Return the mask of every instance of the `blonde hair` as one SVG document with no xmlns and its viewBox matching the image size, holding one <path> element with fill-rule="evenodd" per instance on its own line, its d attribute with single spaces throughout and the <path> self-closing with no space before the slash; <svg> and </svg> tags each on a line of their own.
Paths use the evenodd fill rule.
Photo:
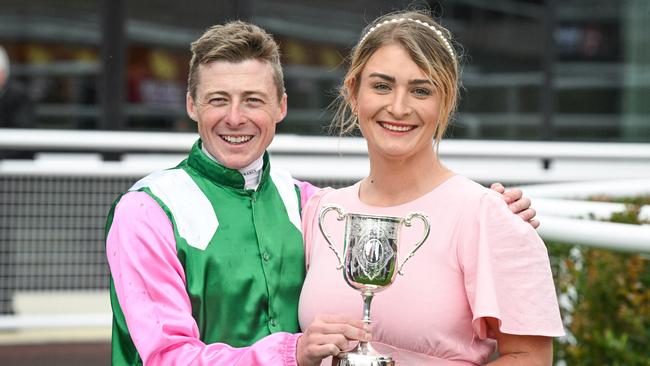
<svg viewBox="0 0 650 366">
<path fill-rule="evenodd" d="M 247 60 L 254 59 L 269 63 L 273 70 L 273 77 L 279 101 L 285 92 L 284 82 L 278 46 L 271 35 L 258 26 L 241 21 L 233 21 L 225 24 L 212 26 L 197 40 L 191 44 L 192 57 L 189 65 L 188 86 L 188 91 L 193 100 L 196 96 L 196 91 L 199 81 L 199 66 L 215 61 L 239 62 Z"/>
<path fill-rule="evenodd" d="M 351 99 L 358 93 L 362 71 L 370 58 L 378 49 L 385 45 L 392 44 L 398 44 L 406 50 L 415 64 L 425 73 L 436 88 L 436 92 L 440 97 L 440 113 L 435 134 L 436 144 L 440 142 L 444 134 L 451 116 L 456 108 L 459 91 L 459 64 L 456 54 L 452 48 L 451 33 L 434 20 L 431 16 L 423 11 L 403 11 L 385 15 L 378 18 L 364 29 L 364 35 L 351 52 L 349 67 L 339 90 L 334 121 L 332 127 L 339 130 L 341 136 L 358 129 L 358 119 L 352 108 Z M 438 29 L 440 33 L 433 31 Z"/>
</svg>

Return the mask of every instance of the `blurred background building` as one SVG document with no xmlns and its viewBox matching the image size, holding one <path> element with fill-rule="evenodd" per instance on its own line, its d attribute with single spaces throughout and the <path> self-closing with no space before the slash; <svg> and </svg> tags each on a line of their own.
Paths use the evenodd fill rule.
<svg viewBox="0 0 650 366">
<path fill-rule="evenodd" d="M 342 61 L 367 22 L 379 14 L 406 7 L 411 1 L 306 1 L 290 0 L 201 1 L 183 2 L 164 0 L 146 1 L 104 0 L 0 0 L 0 44 L 6 48 L 12 62 L 13 79 L 25 86 L 36 105 L 34 128 L 183 131 L 195 129 L 183 110 L 189 54 L 189 43 L 210 25 L 232 19 L 246 19 L 262 26 L 272 33 L 282 46 L 290 111 L 279 132 L 318 135 L 329 120 L 329 114 L 323 112 L 333 99 L 342 74 Z M 464 48 L 464 90 L 459 113 L 451 133 L 452 138 L 615 141 L 646 142 L 650 140 L 649 103 L 643 103 L 650 95 L 650 2 L 643 0 L 492 0 L 419 1 L 430 6 Z"/>
</svg>

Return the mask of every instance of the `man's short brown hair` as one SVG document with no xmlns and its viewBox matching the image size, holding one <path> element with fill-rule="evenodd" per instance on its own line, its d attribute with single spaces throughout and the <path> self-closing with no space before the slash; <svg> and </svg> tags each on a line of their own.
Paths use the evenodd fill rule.
<svg viewBox="0 0 650 366">
<path fill-rule="evenodd" d="M 196 91 L 199 81 L 199 66 L 215 61 L 224 61 L 236 63 L 251 59 L 268 62 L 273 70 L 273 76 L 278 98 L 280 101 L 285 91 L 282 68 L 280 62 L 280 55 L 278 47 L 272 36 L 258 26 L 241 21 L 233 21 L 225 24 L 212 26 L 197 40 L 191 44 L 192 57 L 189 65 L 188 86 L 188 91 L 191 97 L 195 99 Z"/>
</svg>

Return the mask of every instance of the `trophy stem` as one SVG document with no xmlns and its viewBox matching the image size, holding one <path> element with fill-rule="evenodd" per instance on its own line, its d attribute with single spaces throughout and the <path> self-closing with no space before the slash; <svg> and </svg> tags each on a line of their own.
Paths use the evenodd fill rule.
<svg viewBox="0 0 650 366">
<path fill-rule="evenodd" d="M 364 291 L 361 293 L 363 300 L 363 319 L 362 321 L 366 324 L 371 324 L 370 312 L 370 308 L 374 293 L 370 291 Z M 360 341 L 358 345 L 359 353 L 364 354 L 369 354 L 370 348 L 368 342 Z"/>
<path fill-rule="evenodd" d="M 371 324 L 370 313 L 370 308 L 372 300 L 374 295 L 371 291 L 365 291 L 361 293 L 364 302 L 363 313 L 363 322 L 367 324 Z"/>
</svg>

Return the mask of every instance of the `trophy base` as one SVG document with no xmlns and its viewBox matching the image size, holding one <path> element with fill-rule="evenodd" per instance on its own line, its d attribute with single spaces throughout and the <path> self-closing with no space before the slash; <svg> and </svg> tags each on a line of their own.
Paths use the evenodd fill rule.
<svg viewBox="0 0 650 366">
<path fill-rule="evenodd" d="M 332 366 L 395 366 L 393 359 L 389 356 L 387 356 L 376 354 L 345 353 L 342 353 L 333 358 Z"/>
</svg>

